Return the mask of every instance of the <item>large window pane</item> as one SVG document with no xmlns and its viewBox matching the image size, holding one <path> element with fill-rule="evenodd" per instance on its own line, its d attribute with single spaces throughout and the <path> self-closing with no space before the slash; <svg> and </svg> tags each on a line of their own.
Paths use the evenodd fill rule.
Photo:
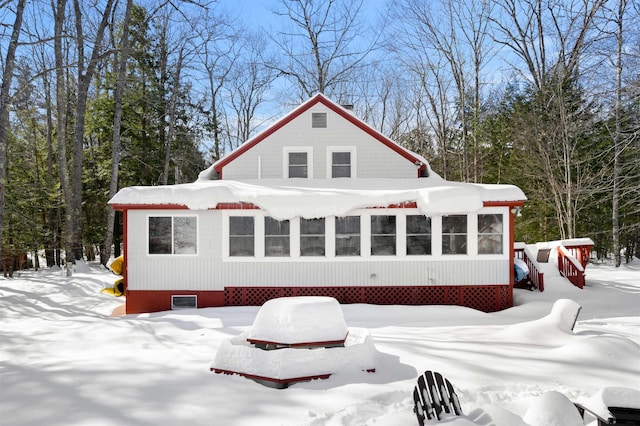
<svg viewBox="0 0 640 426">
<path fill-rule="evenodd" d="M 280 221 L 266 216 L 265 221 L 265 256 L 288 256 L 290 252 L 289 237 L 289 220 Z"/>
<path fill-rule="evenodd" d="M 396 216 L 377 215 L 375 216 L 371 216 L 371 255 L 396 255 Z"/>
<path fill-rule="evenodd" d="M 467 219 L 466 215 L 442 216 L 442 254 L 467 254 Z"/>
<path fill-rule="evenodd" d="M 229 217 L 229 256 L 254 256 L 254 218 L 250 216 L 241 216 L 239 217 Z"/>
<path fill-rule="evenodd" d="M 300 219 L 300 248 L 301 256 L 325 256 L 325 220 L 322 218 L 318 219 Z"/>
<path fill-rule="evenodd" d="M 336 229 L 335 233 L 336 239 L 335 244 L 336 256 L 360 256 L 360 217 L 356 216 L 350 216 L 348 217 L 336 217 L 335 224 Z"/>
<path fill-rule="evenodd" d="M 351 177 L 351 152 L 332 152 L 332 177 L 334 178 Z"/>
<path fill-rule="evenodd" d="M 148 245 L 149 254 L 172 254 L 172 217 L 149 217 L 148 222 L 149 247 Z"/>
<path fill-rule="evenodd" d="M 149 254 L 197 254 L 197 216 L 160 216 L 160 217 L 148 217 L 148 233 L 149 237 L 148 246 L 148 250 Z"/>
<path fill-rule="evenodd" d="M 503 254 L 503 216 L 500 214 L 482 214 L 478 216 L 478 254 Z"/>
<path fill-rule="evenodd" d="M 174 254 L 197 254 L 197 218 L 185 216 L 173 217 L 174 230 Z"/>
<path fill-rule="evenodd" d="M 431 255 L 431 219 L 422 215 L 408 215 L 406 218 L 406 245 L 407 255 Z"/>
<path fill-rule="evenodd" d="M 289 155 L 289 178 L 308 178 L 307 154 L 306 152 L 290 152 Z"/>
</svg>

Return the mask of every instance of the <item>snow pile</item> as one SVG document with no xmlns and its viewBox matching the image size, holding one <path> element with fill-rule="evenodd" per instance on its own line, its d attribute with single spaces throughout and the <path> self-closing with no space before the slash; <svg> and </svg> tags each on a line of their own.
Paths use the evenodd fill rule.
<svg viewBox="0 0 640 426">
<path fill-rule="evenodd" d="M 532 426 L 583 426 L 584 423 L 575 406 L 564 394 L 556 391 L 551 391 L 545 393 L 533 401 L 523 418 L 526 423 Z"/>
<path fill-rule="evenodd" d="M 527 344 L 531 344 L 553 346 L 559 346 L 572 342 L 574 324 L 577 318 L 581 308 L 575 301 L 567 299 L 560 299 L 554 303 L 550 313 L 543 318 L 532 321 L 518 323 L 507 327 L 494 335 L 496 339 Z"/>
</svg>

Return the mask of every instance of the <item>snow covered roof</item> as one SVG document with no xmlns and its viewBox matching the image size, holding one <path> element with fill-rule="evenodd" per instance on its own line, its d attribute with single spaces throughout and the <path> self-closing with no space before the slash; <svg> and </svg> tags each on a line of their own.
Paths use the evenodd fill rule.
<svg viewBox="0 0 640 426">
<path fill-rule="evenodd" d="M 518 187 L 511 185 L 490 185 L 463 183 L 446 181 L 433 173 L 427 178 L 401 179 L 270 179 L 238 181 L 231 180 L 197 181 L 193 183 L 163 186 L 135 186 L 122 189 L 108 203 L 117 209 L 163 206 L 183 206 L 192 210 L 216 209 L 220 204 L 235 203 L 251 203 L 275 218 L 282 220 L 295 217 L 314 218 L 333 216 L 344 216 L 357 209 L 372 207 L 383 207 L 405 203 L 415 203 L 417 208 L 426 215 L 439 215 L 479 211 L 486 203 L 518 205 L 526 200 L 526 196 Z"/>
</svg>

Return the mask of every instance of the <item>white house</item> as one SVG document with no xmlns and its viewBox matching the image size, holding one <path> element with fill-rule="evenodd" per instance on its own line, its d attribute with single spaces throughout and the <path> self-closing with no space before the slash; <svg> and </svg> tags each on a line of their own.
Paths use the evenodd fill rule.
<svg viewBox="0 0 640 426">
<path fill-rule="evenodd" d="M 398 145 L 357 118 L 353 113 L 319 93 L 204 171 L 195 183 L 167 186 L 123 188 L 108 203 L 124 214 L 124 247 L 127 314 L 182 308 L 261 304 L 274 297 L 311 295 L 336 297 L 341 303 L 406 304 L 457 304 L 492 312 L 512 306 L 513 276 L 513 214 L 527 199 L 520 189 L 511 185 L 484 185 L 445 181 L 430 169 L 426 160 Z"/>
</svg>

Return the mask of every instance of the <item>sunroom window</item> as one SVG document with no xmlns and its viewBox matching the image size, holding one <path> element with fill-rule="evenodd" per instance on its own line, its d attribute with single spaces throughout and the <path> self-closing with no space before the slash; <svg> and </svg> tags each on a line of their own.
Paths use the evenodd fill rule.
<svg viewBox="0 0 640 426">
<path fill-rule="evenodd" d="M 254 242 L 255 236 L 254 217 L 250 216 L 233 216 L 229 218 L 229 256 L 254 256 Z"/>
<path fill-rule="evenodd" d="M 313 219 L 303 219 L 300 220 L 300 252 L 301 256 L 325 256 L 325 218 Z"/>
<path fill-rule="evenodd" d="M 442 217 L 442 254 L 467 254 L 467 215 L 451 215 Z"/>
<path fill-rule="evenodd" d="M 396 255 L 396 216 L 376 215 L 371 217 L 371 255 Z"/>
<path fill-rule="evenodd" d="M 478 214 L 478 254 L 503 254 L 503 216 L 500 214 Z"/>
<path fill-rule="evenodd" d="M 431 255 L 431 218 L 421 215 L 406 215 L 406 251 L 407 255 Z"/>
<path fill-rule="evenodd" d="M 360 256 L 360 216 L 349 216 L 347 217 L 337 217 L 335 220 L 335 252 L 336 256 Z"/>
<path fill-rule="evenodd" d="M 280 221 L 270 217 L 265 217 L 265 256 L 289 256 L 290 252 L 290 230 L 289 221 L 287 220 Z"/>
<path fill-rule="evenodd" d="M 148 254 L 197 254 L 197 216 L 150 216 L 148 219 Z"/>
</svg>

